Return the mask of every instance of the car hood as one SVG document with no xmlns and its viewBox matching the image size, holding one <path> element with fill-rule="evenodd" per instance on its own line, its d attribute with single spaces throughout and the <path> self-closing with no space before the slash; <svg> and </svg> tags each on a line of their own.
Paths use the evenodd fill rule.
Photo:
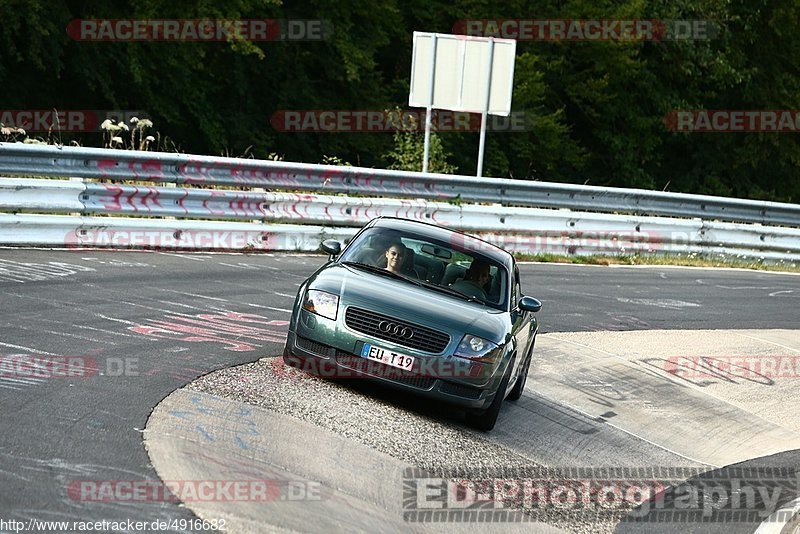
<svg viewBox="0 0 800 534">
<path fill-rule="evenodd" d="M 333 263 L 318 272 L 309 283 L 309 288 L 324 290 L 340 296 L 340 311 L 349 306 L 355 306 L 451 333 L 457 342 L 463 332 L 479 336 L 499 344 L 504 342 L 510 328 L 508 314 L 475 302 L 471 302 L 407 282 L 350 267 Z"/>
</svg>

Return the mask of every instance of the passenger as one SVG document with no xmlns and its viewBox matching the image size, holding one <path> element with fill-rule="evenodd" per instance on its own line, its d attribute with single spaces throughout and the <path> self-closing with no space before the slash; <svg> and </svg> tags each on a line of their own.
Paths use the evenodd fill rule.
<svg viewBox="0 0 800 534">
<path fill-rule="evenodd" d="M 464 279 L 458 281 L 452 284 L 452 288 L 466 295 L 477 297 L 483 300 L 487 300 L 487 296 L 485 286 L 491 278 L 489 262 L 479 259 L 474 259 L 465 275 Z"/>
</svg>

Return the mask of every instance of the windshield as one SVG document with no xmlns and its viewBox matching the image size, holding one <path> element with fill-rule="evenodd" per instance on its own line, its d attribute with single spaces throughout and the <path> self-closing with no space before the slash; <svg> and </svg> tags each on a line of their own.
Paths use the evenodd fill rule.
<svg viewBox="0 0 800 534">
<path fill-rule="evenodd" d="M 479 253 L 462 249 L 453 243 L 442 242 L 417 234 L 379 227 L 364 229 L 337 260 L 343 263 L 362 264 L 383 269 L 410 279 L 425 282 L 427 287 L 433 290 L 439 289 L 458 298 L 479 302 L 496 309 L 506 310 L 508 299 L 508 274 L 505 266 Z"/>
</svg>

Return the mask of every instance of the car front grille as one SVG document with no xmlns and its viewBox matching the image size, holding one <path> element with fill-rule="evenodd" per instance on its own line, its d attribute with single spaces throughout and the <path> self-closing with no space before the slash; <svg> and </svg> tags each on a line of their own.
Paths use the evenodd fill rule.
<svg viewBox="0 0 800 534">
<path fill-rule="evenodd" d="M 434 386 L 435 378 L 425 376 L 395 368 L 361 357 L 343 352 L 337 351 L 336 356 L 337 363 L 345 367 L 361 372 L 361 373 L 386 379 L 412 387 L 424 390 L 429 390 Z"/>
<path fill-rule="evenodd" d="M 349 328 L 376 338 L 390 341 L 397 344 L 414 349 L 435 354 L 441 353 L 446 348 L 450 341 L 450 335 L 426 327 L 366 310 L 354 307 L 348 307 L 345 314 L 345 323 Z M 395 334 L 395 330 L 403 332 Z M 388 330 L 386 326 L 392 326 Z"/>
</svg>

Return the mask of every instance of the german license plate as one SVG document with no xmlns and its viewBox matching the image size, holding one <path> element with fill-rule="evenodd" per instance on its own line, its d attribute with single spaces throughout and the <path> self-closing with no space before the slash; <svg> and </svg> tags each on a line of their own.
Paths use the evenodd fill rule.
<svg viewBox="0 0 800 534">
<path fill-rule="evenodd" d="M 411 370 L 414 362 L 414 357 L 365 343 L 362 350 L 361 357 L 388 365 L 397 368 L 405 370 Z"/>
</svg>

